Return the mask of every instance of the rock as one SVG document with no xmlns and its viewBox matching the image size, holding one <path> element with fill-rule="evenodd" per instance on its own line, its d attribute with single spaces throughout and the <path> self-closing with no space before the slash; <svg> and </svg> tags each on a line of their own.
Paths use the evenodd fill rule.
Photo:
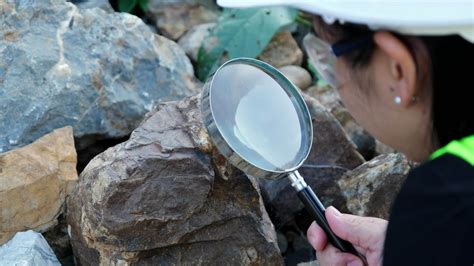
<svg viewBox="0 0 474 266">
<path fill-rule="evenodd" d="M 322 105 L 334 115 L 341 124 L 351 139 L 356 145 L 359 152 L 363 155 L 365 159 L 369 160 L 376 156 L 376 142 L 375 138 L 362 128 L 355 120 L 344 106 L 337 91 L 328 85 L 314 85 L 307 89 L 307 93 L 311 96 L 319 100 Z"/>
<path fill-rule="evenodd" d="M 89 8 L 100 8 L 110 13 L 111 12 L 115 12 L 108 0 L 69 0 L 67 1 L 71 2 L 77 6 L 77 7 L 86 9 Z"/>
<path fill-rule="evenodd" d="M 215 27 L 216 23 L 205 23 L 207 24 L 202 24 L 194 26 L 181 37 L 178 42 L 180 46 L 192 61 L 197 62 L 198 52 L 201 46 L 207 35 L 213 27 Z"/>
<path fill-rule="evenodd" d="M 179 46 L 166 38 L 153 34 L 139 18 L 125 13 L 108 13 L 99 8 L 79 9 L 71 3 L 58 0 L 32 1 L 7 2 L 0 5 L 0 39 L 0 125 L 7 125 L 0 127 L 0 152 L 26 145 L 55 128 L 72 125 L 79 149 L 82 149 L 81 139 L 88 136 L 97 139 L 119 138 L 129 135 L 146 113 L 156 101 L 177 99 L 196 93 L 198 89 L 192 65 Z"/>
<path fill-rule="evenodd" d="M 202 1 L 204 0 L 187 1 L 177 0 L 171 1 L 151 0 L 149 3 L 149 12 L 152 19 L 156 22 L 156 26 L 161 34 L 173 40 L 178 40 L 186 31 L 194 26 L 206 23 L 216 22 L 219 16 L 218 9 L 213 1 Z"/>
<path fill-rule="evenodd" d="M 311 113 L 313 124 L 313 145 L 309 156 L 299 171 L 305 178 L 307 183 L 314 189 L 316 193 L 325 205 L 333 205 L 339 207 L 343 212 L 345 209 L 346 200 L 343 195 L 336 182 L 348 169 L 354 169 L 365 161 L 357 151 L 355 145 L 350 141 L 338 121 L 315 99 L 310 97 L 306 97 L 306 102 Z M 277 227 L 294 222 L 297 216 L 302 211 L 304 207 L 297 196 L 295 191 L 287 178 L 277 180 L 260 180 L 266 205 L 270 212 L 272 220 Z M 311 221 L 309 219 L 303 227 L 307 227 Z"/>
<path fill-rule="evenodd" d="M 57 218 L 62 212 L 66 197 L 72 189 L 78 178 L 76 170 L 76 154 L 71 126 L 54 131 L 25 147 L 13 150 L 0 155 L 0 244 L 6 243 L 16 232 L 31 229 L 42 232 L 53 226 L 57 223 Z"/>
<path fill-rule="evenodd" d="M 292 35 L 290 31 L 284 31 L 276 34 L 262 52 L 257 58 L 270 64 L 275 67 L 280 67 L 288 65 L 301 65 L 303 58 L 303 54 L 301 50 Z"/>
<path fill-rule="evenodd" d="M 402 185 L 403 184 L 410 169 L 411 168 L 406 158 L 400 154 L 383 154 L 349 172 L 336 182 L 347 199 L 347 207 L 350 212 L 356 215 L 369 216 L 373 216 L 388 219 L 391 206 Z"/>
<path fill-rule="evenodd" d="M 255 265 L 281 265 L 282 261 L 277 244 L 276 234 L 264 208 L 256 181 L 226 163 L 213 147 L 201 120 L 198 95 L 181 101 L 159 104 L 132 134 L 129 140 L 111 148 L 94 158 L 84 170 L 75 191 L 68 201 L 68 223 L 71 227 L 71 238 L 74 253 L 78 263 L 97 264 L 115 264 L 174 265 L 178 264 Z"/>
<path fill-rule="evenodd" d="M 295 85 L 300 89 L 303 90 L 307 89 L 311 84 L 312 80 L 311 76 L 307 70 L 299 66 L 289 65 L 288 66 L 284 66 L 277 69 L 280 71 Z"/>
<path fill-rule="evenodd" d="M 19 232 L 8 242 L 4 245 L 0 247 L 0 261 L 2 265 L 34 265 L 55 266 L 59 266 L 61 265 L 55 256 L 52 250 L 42 235 L 31 230 L 24 232 Z"/>
</svg>

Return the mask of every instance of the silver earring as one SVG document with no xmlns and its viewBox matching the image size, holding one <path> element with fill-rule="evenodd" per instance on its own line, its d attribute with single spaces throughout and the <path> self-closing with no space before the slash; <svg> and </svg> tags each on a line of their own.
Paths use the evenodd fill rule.
<svg viewBox="0 0 474 266">
<path fill-rule="evenodd" d="M 395 104 L 400 105 L 401 103 L 401 98 L 398 96 L 397 95 L 394 99 Z"/>
<path fill-rule="evenodd" d="M 414 96 L 411 98 L 412 102 L 416 102 L 417 101 L 417 97 L 415 96 Z"/>
</svg>

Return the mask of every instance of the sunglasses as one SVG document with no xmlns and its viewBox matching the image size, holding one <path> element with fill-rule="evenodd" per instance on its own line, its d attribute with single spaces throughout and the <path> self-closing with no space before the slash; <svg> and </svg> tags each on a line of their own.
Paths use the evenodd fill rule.
<svg viewBox="0 0 474 266">
<path fill-rule="evenodd" d="M 341 85 L 335 75 L 335 66 L 337 58 L 352 51 L 363 47 L 369 44 L 372 40 L 372 34 L 368 34 L 354 39 L 341 41 L 331 45 L 316 36 L 312 33 L 308 33 L 303 40 L 303 44 L 307 53 L 310 62 L 323 79 L 332 87 L 336 89 Z"/>
</svg>

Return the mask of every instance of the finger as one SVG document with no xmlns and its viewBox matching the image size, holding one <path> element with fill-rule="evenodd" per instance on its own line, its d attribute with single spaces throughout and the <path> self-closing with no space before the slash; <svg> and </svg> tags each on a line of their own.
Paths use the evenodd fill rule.
<svg viewBox="0 0 474 266">
<path fill-rule="evenodd" d="M 326 209 L 326 218 L 333 232 L 341 238 L 350 242 L 355 245 L 360 246 L 364 248 L 368 248 L 377 244 L 384 239 L 379 236 L 384 235 L 387 225 L 387 221 L 382 219 L 370 217 L 364 217 L 347 214 L 342 214 L 332 206 Z"/>
<path fill-rule="evenodd" d="M 317 223 L 313 221 L 313 222 L 309 228 L 308 227 L 307 234 L 308 240 L 309 242 L 315 250 L 320 250 L 324 249 L 327 243 L 327 237 L 323 230 L 322 229 Z"/>
<path fill-rule="evenodd" d="M 316 252 L 317 259 L 320 263 L 321 266 L 331 265 L 332 266 L 362 266 L 364 265 L 361 259 L 353 254 L 341 252 L 341 251 L 330 244 L 329 244 L 322 250 Z"/>
</svg>

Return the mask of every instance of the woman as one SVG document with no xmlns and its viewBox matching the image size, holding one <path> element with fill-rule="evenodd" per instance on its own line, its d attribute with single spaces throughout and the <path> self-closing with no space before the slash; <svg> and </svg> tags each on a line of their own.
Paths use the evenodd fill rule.
<svg viewBox="0 0 474 266">
<path fill-rule="evenodd" d="M 317 36 L 307 36 L 304 41 L 309 57 L 324 79 L 339 91 L 342 100 L 349 111 L 361 125 L 378 139 L 403 153 L 411 160 L 422 163 L 408 174 L 407 179 L 395 201 L 388 222 L 382 219 L 342 214 L 333 207 L 326 209 L 326 217 L 335 234 L 352 243 L 371 265 L 474 265 L 474 133 L 473 64 L 474 18 L 472 1 L 451 1 L 381 0 L 377 1 L 317 0 L 284 1 L 280 0 L 246 1 L 220 0 L 218 4 L 228 7 L 243 7 L 273 5 L 290 5 L 315 14 L 314 27 Z M 315 249 L 320 265 L 363 265 L 362 259 L 348 253 L 343 253 L 327 242 L 326 235 L 314 222 L 308 230 L 308 239 Z"/>
</svg>

